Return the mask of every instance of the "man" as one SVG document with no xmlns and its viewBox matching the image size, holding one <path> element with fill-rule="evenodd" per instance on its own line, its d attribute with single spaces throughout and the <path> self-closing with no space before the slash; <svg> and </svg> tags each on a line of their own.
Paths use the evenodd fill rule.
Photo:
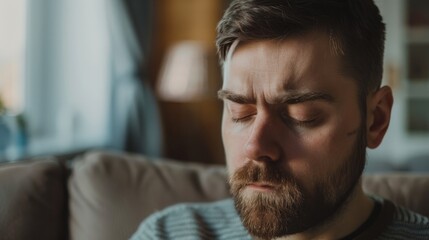
<svg viewBox="0 0 429 240">
<path fill-rule="evenodd" d="M 218 27 L 217 45 L 223 67 L 223 86 L 218 95 L 224 102 L 222 132 L 233 199 L 209 204 L 192 204 L 173 207 L 152 216 L 141 226 L 133 239 L 379 239 L 429 239 L 429 219 L 394 205 L 389 201 L 373 196 L 368 196 L 362 191 L 361 176 L 365 163 L 366 147 L 375 148 L 380 144 L 388 127 L 393 100 L 391 89 L 387 86 L 381 87 L 385 28 L 378 9 L 371 0 L 234 0 L 226 11 Z"/>
</svg>

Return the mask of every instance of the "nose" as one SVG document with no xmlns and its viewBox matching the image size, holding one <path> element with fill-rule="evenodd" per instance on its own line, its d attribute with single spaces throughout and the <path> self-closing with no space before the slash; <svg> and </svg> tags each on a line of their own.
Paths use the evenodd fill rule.
<svg viewBox="0 0 429 240">
<path fill-rule="evenodd" d="M 276 161 L 280 159 L 281 154 L 281 150 L 280 139 L 282 130 L 276 121 L 268 116 L 264 115 L 258 115 L 254 121 L 252 126 L 244 149 L 247 159 L 255 161 Z"/>
</svg>

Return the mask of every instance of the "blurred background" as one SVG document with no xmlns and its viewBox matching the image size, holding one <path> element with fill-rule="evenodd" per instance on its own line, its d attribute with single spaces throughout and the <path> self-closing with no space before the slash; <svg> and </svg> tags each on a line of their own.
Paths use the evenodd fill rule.
<svg viewBox="0 0 429 240">
<path fill-rule="evenodd" d="M 0 161 L 11 161 L 39 155 L 61 154 L 98 148 L 126 151 L 157 157 L 166 157 L 183 161 L 224 164 L 224 157 L 220 134 L 220 125 L 222 105 L 217 99 L 216 92 L 221 86 L 220 70 L 218 65 L 215 46 L 216 25 L 228 4 L 228 0 L 48 0 L 0 0 Z M 377 149 L 368 151 L 368 171 L 408 170 L 415 171 L 429 171 L 429 0 L 376 0 L 387 25 L 387 36 L 385 56 L 384 83 L 393 87 L 395 99 L 391 125 L 383 144 Z"/>
</svg>

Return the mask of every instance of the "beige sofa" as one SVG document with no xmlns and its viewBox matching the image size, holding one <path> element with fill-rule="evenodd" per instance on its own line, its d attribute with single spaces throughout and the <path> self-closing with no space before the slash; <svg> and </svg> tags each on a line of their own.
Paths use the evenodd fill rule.
<svg viewBox="0 0 429 240">
<path fill-rule="evenodd" d="M 0 238 L 5 240 L 14 239 L 48 239 L 111 240 L 128 239 L 137 228 L 140 222 L 150 214 L 172 204 L 184 202 L 212 201 L 229 197 L 224 167 L 181 163 L 170 160 L 148 159 L 142 156 L 108 152 L 91 152 L 70 158 L 58 158 L 54 157 L 0 165 Z M 364 176 L 363 182 L 366 191 L 383 196 L 425 215 L 429 216 L 429 176 L 406 173 L 385 173 L 380 175 Z"/>
</svg>

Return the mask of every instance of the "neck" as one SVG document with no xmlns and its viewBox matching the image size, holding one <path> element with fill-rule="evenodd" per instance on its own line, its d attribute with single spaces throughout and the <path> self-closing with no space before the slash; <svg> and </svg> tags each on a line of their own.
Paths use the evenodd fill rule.
<svg viewBox="0 0 429 240">
<path fill-rule="evenodd" d="M 289 240 L 297 240 L 318 239 L 322 240 L 327 239 L 339 239 L 346 236 L 354 231 L 368 219 L 374 207 L 374 202 L 363 192 L 362 187 L 361 180 L 360 180 L 351 194 L 349 198 L 340 209 L 334 218 L 327 223 L 320 227 L 310 229 L 304 232 L 288 236 L 280 239 Z"/>
</svg>

